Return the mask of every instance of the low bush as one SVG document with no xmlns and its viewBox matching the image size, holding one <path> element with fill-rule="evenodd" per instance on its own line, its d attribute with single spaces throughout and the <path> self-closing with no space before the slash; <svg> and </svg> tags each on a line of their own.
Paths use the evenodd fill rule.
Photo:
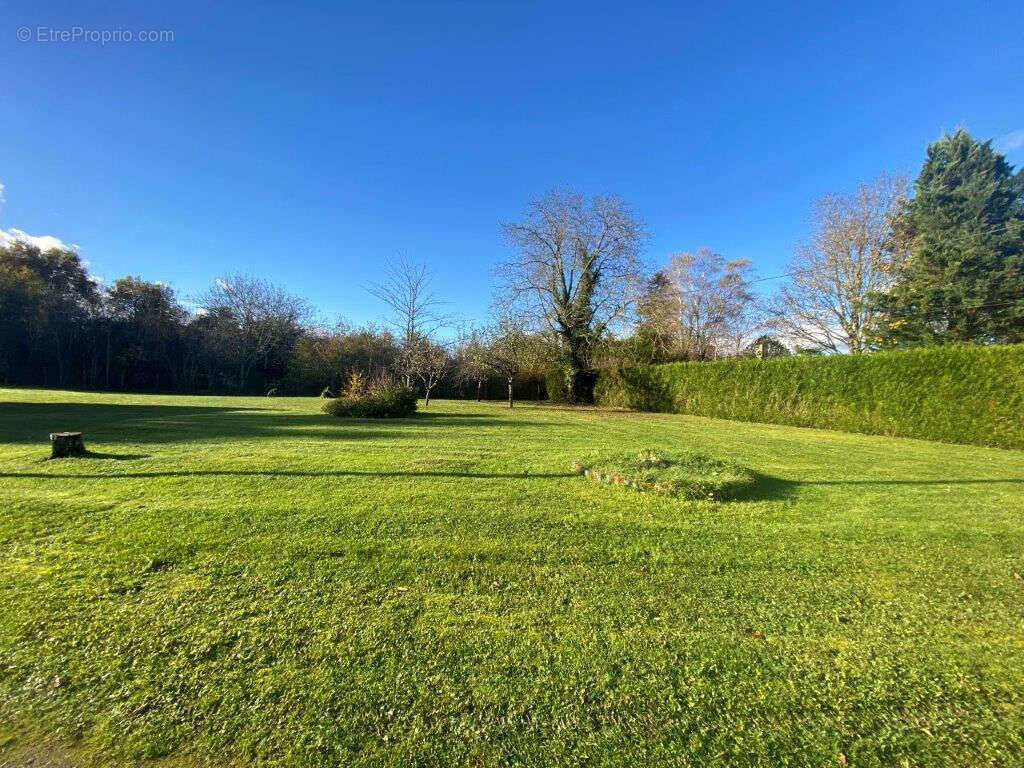
<svg viewBox="0 0 1024 768">
<path fill-rule="evenodd" d="M 602 373 L 597 386 L 597 403 L 643 410 L 683 413 L 713 417 L 1024 449 L 1024 345 L 995 346 L 946 346 L 860 355 L 800 356 L 764 360 L 750 359 L 641 366 Z"/>
<path fill-rule="evenodd" d="M 597 481 L 685 499 L 722 500 L 732 498 L 753 487 L 756 479 L 752 472 L 733 462 L 720 460 L 698 453 L 686 453 L 672 456 L 653 449 L 637 452 L 599 454 L 579 462 L 574 467 L 575 472 Z"/>
<path fill-rule="evenodd" d="M 360 393 L 347 393 L 338 398 L 328 400 L 324 403 L 323 410 L 333 416 L 353 418 L 398 418 L 411 416 L 416 410 L 417 394 L 415 390 L 398 383 L 387 382 L 377 384 Z"/>
</svg>

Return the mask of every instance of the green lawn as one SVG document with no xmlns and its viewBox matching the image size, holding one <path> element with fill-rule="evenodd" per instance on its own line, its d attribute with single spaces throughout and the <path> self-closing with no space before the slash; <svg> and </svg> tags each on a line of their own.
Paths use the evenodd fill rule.
<svg viewBox="0 0 1024 768">
<path fill-rule="evenodd" d="M 43 746 L 106 759 L 169 756 L 171 765 L 246 763 L 295 766 L 384 765 L 767 765 L 856 766 L 1024 764 L 1024 453 L 671 415 L 440 401 L 408 421 L 350 422 L 322 415 L 316 399 L 126 396 L 0 389 L 0 742 L 11 756 Z M 574 461 L 591 450 L 692 449 L 739 462 L 760 473 L 755 491 L 737 502 L 689 502 L 596 483 L 569 474 Z M 48 431 L 83 429 L 94 458 L 48 461 Z"/>
</svg>

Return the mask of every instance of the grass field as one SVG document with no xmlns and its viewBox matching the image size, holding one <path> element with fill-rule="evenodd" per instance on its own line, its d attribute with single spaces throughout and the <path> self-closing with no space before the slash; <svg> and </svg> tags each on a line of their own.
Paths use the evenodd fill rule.
<svg viewBox="0 0 1024 768">
<path fill-rule="evenodd" d="M 1024 765 L 1024 452 L 666 415 L 441 401 L 405 422 L 348 422 L 323 415 L 315 399 L 127 396 L 0 389 L 0 741 L 9 759 L 51 748 L 62 759 L 167 757 L 167 765 L 374 765 L 566 765 L 961 766 Z M 759 474 L 754 492 L 728 503 L 689 502 L 586 481 L 571 474 L 572 463 L 589 450 L 695 449 L 748 466 Z M 96 457 L 48 462 L 48 431 L 81 428 Z"/>
</svg>

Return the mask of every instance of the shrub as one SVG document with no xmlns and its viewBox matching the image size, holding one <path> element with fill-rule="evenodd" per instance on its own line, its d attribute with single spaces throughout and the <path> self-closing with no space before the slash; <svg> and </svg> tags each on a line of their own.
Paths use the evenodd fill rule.
<svg viewBox="0 0 1024 768">
<path fill-rule="evenodd" d="M 641 366 L 602 373 L 597 386 L 598 403 L 642 410 L 683 413 L 722 418 L 1014 448 L 1024 448 L 1024 345 L 996 346 L 947 346 L 859 355 L 797 356 L 767 360 L 748 359 Z"/>
<path fill-rule="evenodd" d="M 569 398 L 568 388 L 566 382 L 565 372 L 560 368 L 554 368 L 547 371 L 544 376 L 545 382 L 545 387 L 549 401 L 553 403 L 567 403 Z"/>
<path fill-rule="evenodd" d="M 686 453 L 674 456 L 653 450 L 597 455 L 579 462 L 574 467 L 575 471 L 595 481 L 626 486 L 641 491 L 646 491 L 686 499 L 723 500 L 734 497 L 755 486 L 756 478 L 752 472 L 733 462 L 720 460 L 698 453 Z"/>
<path fill-rule="evenodd" d="M 357 370 L 351 372 L 348 377 L 345 386 L 345 394 L 349 396 L 361 396 L 369 393 L 371 389 L 371 384 L 362 372 Z"/>
<path fill-rule="evenodd" d="M 338 398 L 329 400 L 323 405 L 324 412 L 335 416 L 353 418 L 396 418 L 412 416 L 416 409 L 417 394 L 415 390 L 395 382 L 376 382 L 362 394 L 346 394 Z"/>
</svg>

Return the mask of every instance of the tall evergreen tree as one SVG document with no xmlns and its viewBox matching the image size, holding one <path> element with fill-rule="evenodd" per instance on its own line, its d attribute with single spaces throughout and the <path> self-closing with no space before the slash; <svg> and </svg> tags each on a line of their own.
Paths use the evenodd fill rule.
<svg viewBox="0 0 1024 768">
<path fill-rule="evenodd" d="M 991 343 L 1024 341 L 1024 172 L 1016 173 L 1003 156 L 992 150 L 990 141 L 978 142 L 963 129 L 939 139 L 928 148 L 927 159 L 916 182 L 914 197 L 908 201 L 895 222 L 895 235 L 906 248 L 906 258 L 896 266 L 896 281 L 891 290 L 877 297 L 882 316 L 878 329 L 879 341 L 887 346 L 963 342 Z"/>
</svg>

